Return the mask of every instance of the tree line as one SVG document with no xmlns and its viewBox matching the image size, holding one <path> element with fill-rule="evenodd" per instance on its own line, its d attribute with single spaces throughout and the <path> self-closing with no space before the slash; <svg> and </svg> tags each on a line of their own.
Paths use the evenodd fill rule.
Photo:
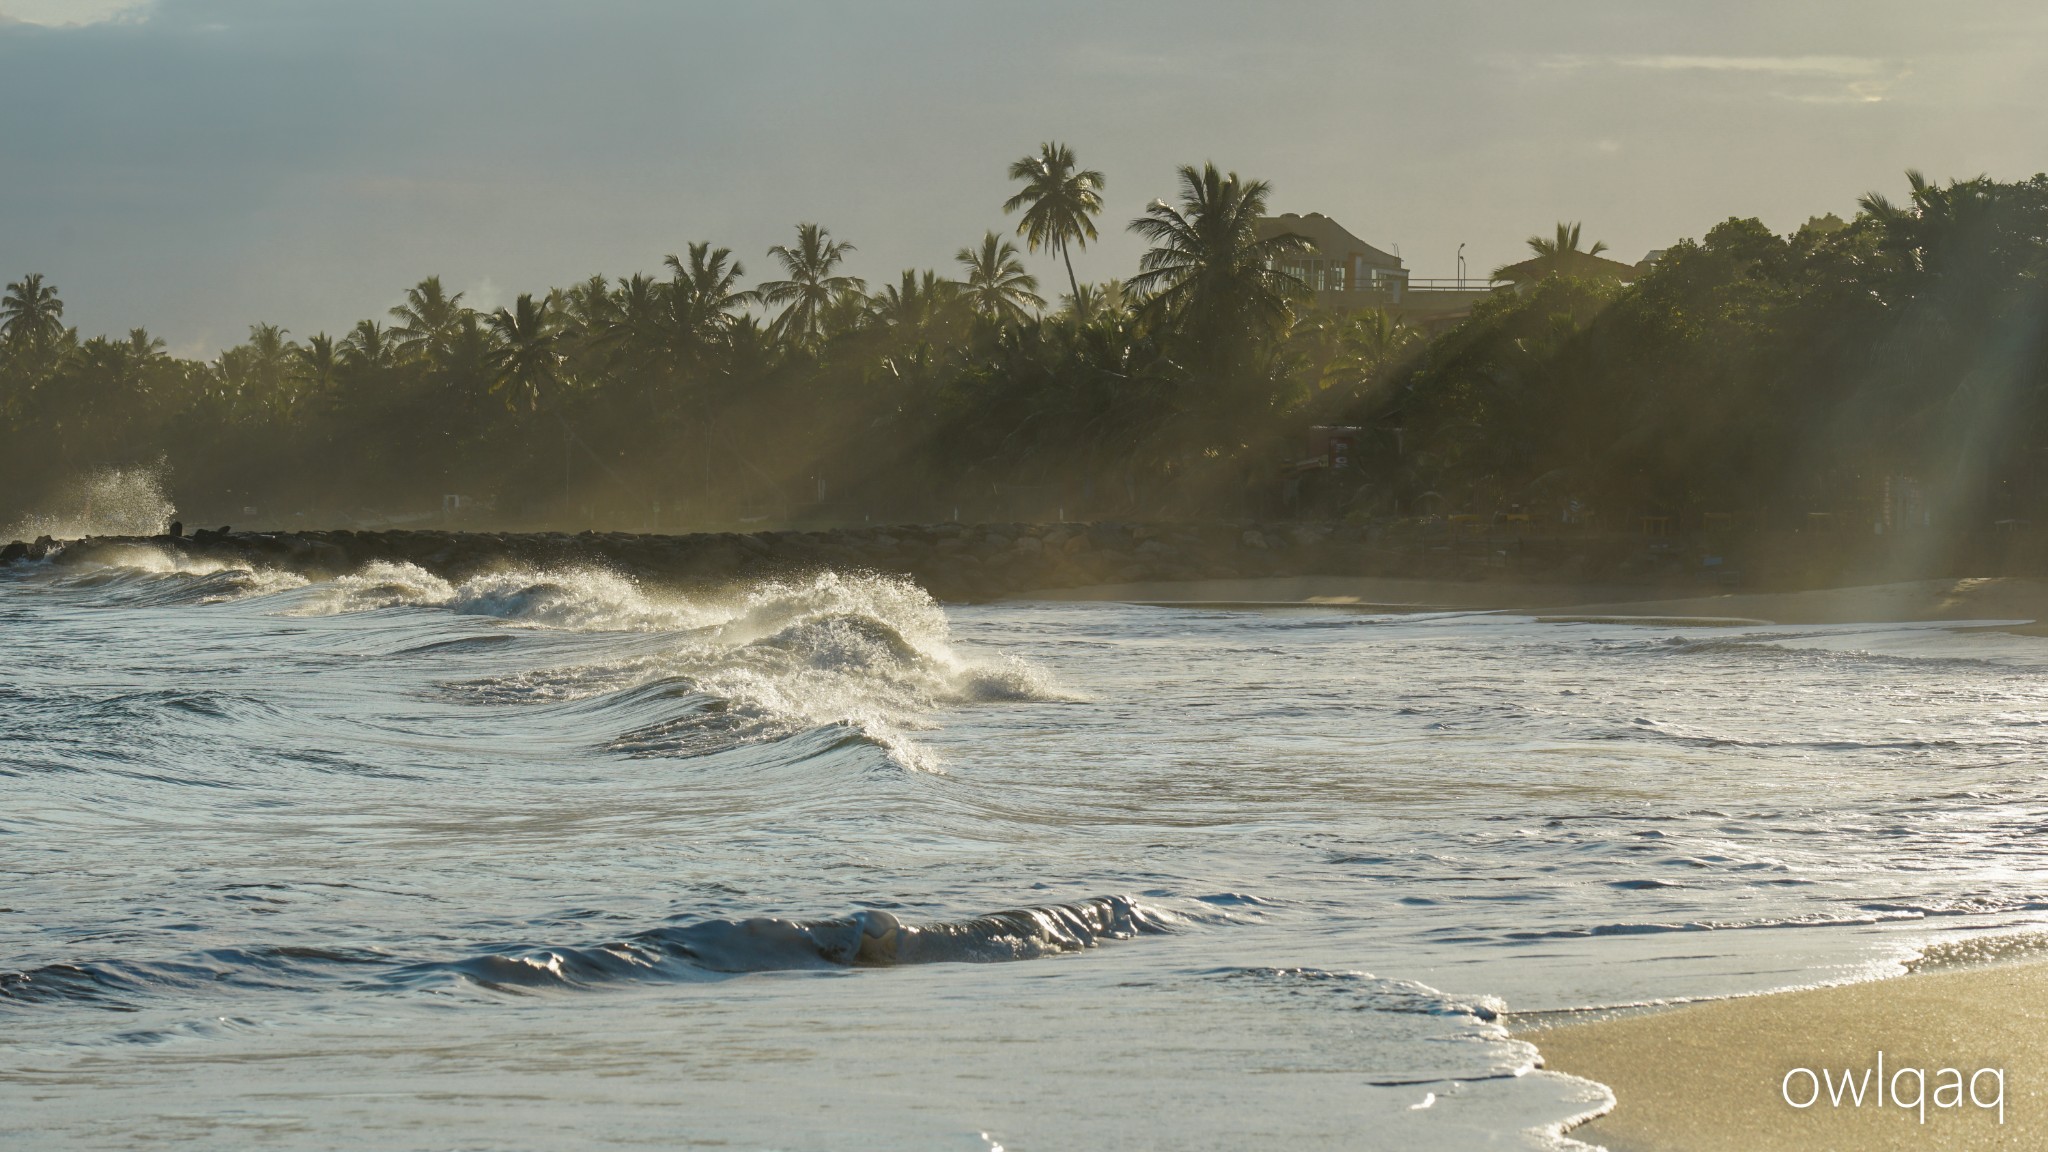
<svg viewBox="0 0 2048 1152">
<path fill-rule="evenodd" d="M 180 507 L 336 525 L 438 515 L 445 494 L 478 502 L 480 522 L 675 528 L 769 519 L 1128 518 L 1305 514 L 1403 518 L 1524 506 L 1544 513 L 1749 510 L 1860 500 L 1875 476 L 1912 476 L 1976 507 L 2038 497 L 2030 469 L 2042 456 L 2048 180 L 1912 182 L 1906 202 L 1866 196 L 1854 220 L 1817 219 L 1788 237 L 1739 219 L 1677 246 L 1631 285 L 1587 268 L 1577 226 L 1535 239 L 1521 278 L 1451 329 L 1427 337 L 1386 311 L 1321 311 L 1292 268 L 1309 242 L 1265 228 L 1271 187 L 1207 165 L 1181 168 L 1178 191 L 1126 225 L 1149 246 L 1129 278 L 1091 285 L 1074 276 L 1069 253 L 1097 239 L 1106 179 L 1051 142 L 1012 165 L 1014 238 L 989 230 L 946 271 L 912 269 L 875 286 L 845 272 L 852 245 L 813 222 L 768 251 L 770 278 L 750 283 L 742 259 L 706 241 L 667 258 L 660 274 L 593 278 L 483 311 L 429 276 L 394 309 L 337 337 L 262 324 L 209 362 L 171 357 L 147 331 L 80 339 L 55 288 L 36 275 L 8 283 L 0 311 L 0 500 L 27 512 L 83 470 L 162 462 Z M 1298 468 L 1314 425 L 1358 426 L 1360 447 L 1345 471 Z M 1021 260 L 1027 250 L 1059 256 L 1067 290 L 1050 303 Z"/>
<path fill-rule="evenodd" d="M 1890 520 L 1963 531 L 2048 517 L 2048 175 L 2006 184 L 1982 177 L 1940 184 L 1908 171 L 1909 198 L 1864 195 L 1853 220 L 1822 216 L 1783 236 L 1754 219 L 1730 219 L 1669 249 L 1650 271 L 1626 286 L 1610 278 L 1550 274 L 1488 301 L 1387 379 L 1360 410 L 1380 439 L 1362 456 L 1373 469 L 1378 496 L 1413 509 L 1490 509 L 1519 503 L 1536 511 L 1597 510 L 1612 524 L 1643 514 L 1701 521 L 1709 513 L 1764 527 L 1840 518 L 1864 531 Z"/>
</svg>

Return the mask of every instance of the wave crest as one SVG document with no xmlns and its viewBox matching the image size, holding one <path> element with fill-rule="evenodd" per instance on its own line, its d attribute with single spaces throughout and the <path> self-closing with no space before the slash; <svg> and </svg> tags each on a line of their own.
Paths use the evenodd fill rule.
<svg viewBox="0 0 2048 1152">
<path fill-rule="evenodd" d="M 189 556 L 159 547 L 139 544 L 107 548 L 96 553 L 92 564 L 76 569 L 62 570 L 53 582 L 59 587 L 97 591 L 111 602 L 130 607 L 162 607 L 216 604 L 305 587 L 309 581 L 295 573 L 241 563 Z"/>
<path fill-rule="evenodd" d="M 416 965 L 402 971 L 408 983 L 452 974 L 491 987 L 569 987 L 640 978 L 854 967 L 884 967 L 936 963 L 986 963 L 1025 960 L 1083 951 L 1107 942 L 1173 932 L 1178 919 L 1173 913 L 1140 904 L 1124 896 L 1110 895 L 1070 903 L 1006 910 L 964 920 L 915 924 L 882 909 L 864 909 L 844 918 L 805 920 L 760 917 L 736 920 L 709 920 L 642 933 L 631 938 L 591 948 L 512 948 L 445 963 Z"/>
<path fill-rule="evenodd" d="M 161 961 L 58 962 L 18 971 L 0 970 L 0 1005 L 84 1004 L 129 1011 L 152 996 L 206 989 L 296 986 L 337 979 L 364 990 L 429 986 L 455 980 L 502 991 L 550 988 L 565 990 L 639 980 L 706 980 L 747 973 L 1025 960 L 1084 951 L 1109 942 L 1174 932 L 1183 918 L 1116 894 L 1067 903 L 1006 910 L 964 920 L 912 923 L 881 909 L 868 908 L 837 918 L 805 920 L 763 917 L 705 920 L 657 928 L 597 946 L 499 945 L 453 960 L 405 962 L 380 951 L 303 946 L 218 948 Z"/>
<path fill-rule="evenodd" d="M 454 694 L 489 703 L 554 703 L 584 701 L 629 712 L 664 711 L 654 719 L 640 718 L 612 744 L 616 750 L 642 756 L 696 756 L 838 726 L 851 729 L 903 767 L 937 771 L 938 760 L 907 737 L 937 709 L 965 704 L 1064 699 L 1042 670 L 1013 657 L 974 657 L 956 650 L 945 613 L 922 589 L 904 579 L 825 573 L 802 580 L 764 583 L 725 599 L 686 604 L 646 603 L 675 620 L 695 623 L 673 629 L 672 643 L 626 660 L 498 676 L 449 686 Z"/>
<path fill-rule="evenodd" d="M 376 561 L 321 586 L 317 595 L 299 610 L 304 614 L 341 614 L 410 606 L 443 608 L 456 614 L 491 617 L 524 626 L 579 631 L 665 631 L 696 626 L 702 621 L 688 603 L 656 598 L 631 579 L 601 568 L 581 567 L 552 570 L 514 568 L 485 573 L 454 584 L 410 562 Z"/>
<path fill-rule="evenodd" d="M 155 536 L 166 532 L 176 510 L 165 492 L 167 469 L 162 463 L 147 468 L 104 468 L 71 480 L 58 498 L 55 511 L 26 517 L 0 534 L 0 542 L 17 539 L 28 540 L 47 535 L 60 540 L 75 540 L 90 536 Z"/>
</svg>

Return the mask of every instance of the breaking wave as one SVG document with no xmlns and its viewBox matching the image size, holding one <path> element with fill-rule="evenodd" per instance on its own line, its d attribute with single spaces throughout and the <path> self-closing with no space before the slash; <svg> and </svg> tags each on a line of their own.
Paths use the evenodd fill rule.
<svg viewBox="0 0 2048 1152">
<path fill-rule="evenodd" d="M 879 747 L 901 767 L 938 771 L 938 759 L 908 737 L 938 708 L 979 703 L 1065 699 L 1042 670 L 1013 657 L 975 657 L 956 649 L 944 611 L 918 586 L 900 579 L 827 573 L 801 580 L 760 583 L 723 598 L 688 602 L 657 599 L 622 577 L 582 571 L 565 574 L 504 573 L 450 586 L 405 565 L 361 574 L 343 592 L 359 606 L 425 602 L 537 626 L 645 630 L 662 623 L 658 645 L 621 659 L 494 676 L 445 686 L 455 697 L 486 704 L 586 703 L 632 715 L 633 722 L 611 743 L 614 750 L 637 756 L 696 756 L 837 727 Z"/>
<path fill-rule="evenodd" d="M 176 510 L 164 490 L 167 469 L 161 465 L 151 467 L 102 469 L 77 478 L 59 495 L 54 512 L 28 516 L 0 534 L 0 543 L 15 539 L 30 540 L 43 535 L 66 541 L 96 535 L 149 536 L 166 533 Z"/>
<path fill-rule="evenodd" d="M 58 587 L 92 592 L 109 605 L 128 607 L 161 607 L 216 604 L 305 587 L 309 581 L 296 573 L 180 554 L 167 549 L 139 544 L 107 549 L 97 554 L 92 565 L 58 571 L 53 581 Z"/>
<path fill-rule="evenodd" d="M 1006 910 L 961 920 L 915 924 L 882 909 L 866 908 L 846 916 L 811 920 L 773 918 L 707 919 L 645 931 L 613 942 L 581 946 L 501 945 L 452 960 L 409 961 L 382 951 L 296 946 L 216 949 L 158 962 L 60 963 L 0 974 L 0 1004 L 83 1003 L 122 1010 L 154 994 L 204 988 L 286 988 L 327 980 L 347 980 L 364 991 L 468 984 L 499 991 L 582 988 L 629 981 L 702 980 L 755 972 L 1028 960 L 1084 951 L 1106 943 L 1174 932 L 1185 918 L 1117 894 L 1064 903 Z"/>
<path fill-rule="evenodd" d="M 693 757 L 815 733 L 836 748 L 848 740 L 876 746 L 898 767 L 940 772 L 939 758 L 910 738 L 940 708 L 990 703 L 1068 700 L 1043 670 L 1014 656 L 963 652 L 955 646 L 945 611 L 921 588 L 906 579 L 834 572 L 748 584 L 713 594 L 668 594 L 601 567 L 509 568 L 452 582 L 411 563 L 381 561 L 319 584 L 290 572 L 189 556 L 172 549 L 139 544 L 106 549 L 88 566 L 44 568 L 37 578 L 123 608 L 207 605 L 283 593 L 279 611 L 300 617 L 412 609 L 483 618 L 514 629 L 619 636 L 587 662 L 527 669 L 441 685 L 444 696 L 483 705 L 567 705 L 618 713 L 609 749 L 635 757 Z M 517 632 L 435 642 L 417 654 L 510 640 Z M 819 751 L 791 746 L 803 759 Z"/>
<path fill-rule="evenodd" d="M 600 568 L 569 568 L 557 570 L 510 569 L 487 573 L 454 584 L 410 563 L 379 561 L 321 586 L 317 595 L 297 611 L 306 614 L 339 614 L 408 606 L 439 607 L 458 614 L 491 617 L 526 626 L 579 631 L 666 631 L 694 627 L 706 621 L 689 603 L 652 597 L 634 580 Z"/>
</svg>

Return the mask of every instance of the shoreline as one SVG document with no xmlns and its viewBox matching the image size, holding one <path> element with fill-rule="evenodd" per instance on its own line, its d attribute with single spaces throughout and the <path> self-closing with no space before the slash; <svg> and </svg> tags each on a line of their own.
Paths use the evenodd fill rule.
<svg viewBox="0 0 2048 1152">
<path fill-rule="evenodd" d="M 2048 959 L 2035 957 L 1908 973 L 1881 979 L 1720 999 L 1512 1032 L 1537 1048 L 1542 1070 L 1598 1082 L 1613 1092 L 1615 1107 L 1563 1133 L 1570 1139 L 1616 1152 L 1813 1152 L 1817 1149 L 2027 1149 L 2048 1141 Z M 1815 1104 L 1794 1108 L 1815 1091 L 1798 1069 L 1870 1081 L 1880 1051 L 1899 1101 L 1834 1104 L 1824 1087 Z M 1987 1069 L 2001 1069 L 2003 1116 L 1964 1097 L 1952 1108 L 1935 1099 L 1950 1067 L 1967 1079 Z M 1926 1120 L 1913 1107 L 1916 1068 L 1921 1071 Z M 1996 1081 L 1988 1074 L 1979 1079 L 1980 1101 L 1991 1101 Z"/>
</svg>

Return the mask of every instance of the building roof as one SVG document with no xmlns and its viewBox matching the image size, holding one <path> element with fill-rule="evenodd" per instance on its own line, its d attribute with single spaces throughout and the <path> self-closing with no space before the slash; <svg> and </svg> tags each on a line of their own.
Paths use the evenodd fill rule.
<svg viewBox="0 0 2048 1152">
<path fill-rule="evenodd" d="M 1320 213 L 1311 212 L 1305 215 L 1290 213 L 1262 219 L 1258 225 L 1261 237 L 1292 233 L 1306 237 L 1314 243 L 1319 254 L 1330 257 L 1363 256 L 1366 266 L 1400 270 L 1404 266 L 1399 258 L 1378 249 L 1353 235 L 1330 218 Z"/>
<path fill-rule="evenodd" d="M 1566 251 L 1554 257 L 1540 256 L 1502 267 L 1494 273 L 1494 279 L 1518 282 L 1539 280 L 1549 275 L 1560 274 L 1587 279 L 1611 279 L 1626 283 L 1632 282 L 1640 274 L 1641 266 L 1628 264 L 1580 251 Z"/>
</svg>

